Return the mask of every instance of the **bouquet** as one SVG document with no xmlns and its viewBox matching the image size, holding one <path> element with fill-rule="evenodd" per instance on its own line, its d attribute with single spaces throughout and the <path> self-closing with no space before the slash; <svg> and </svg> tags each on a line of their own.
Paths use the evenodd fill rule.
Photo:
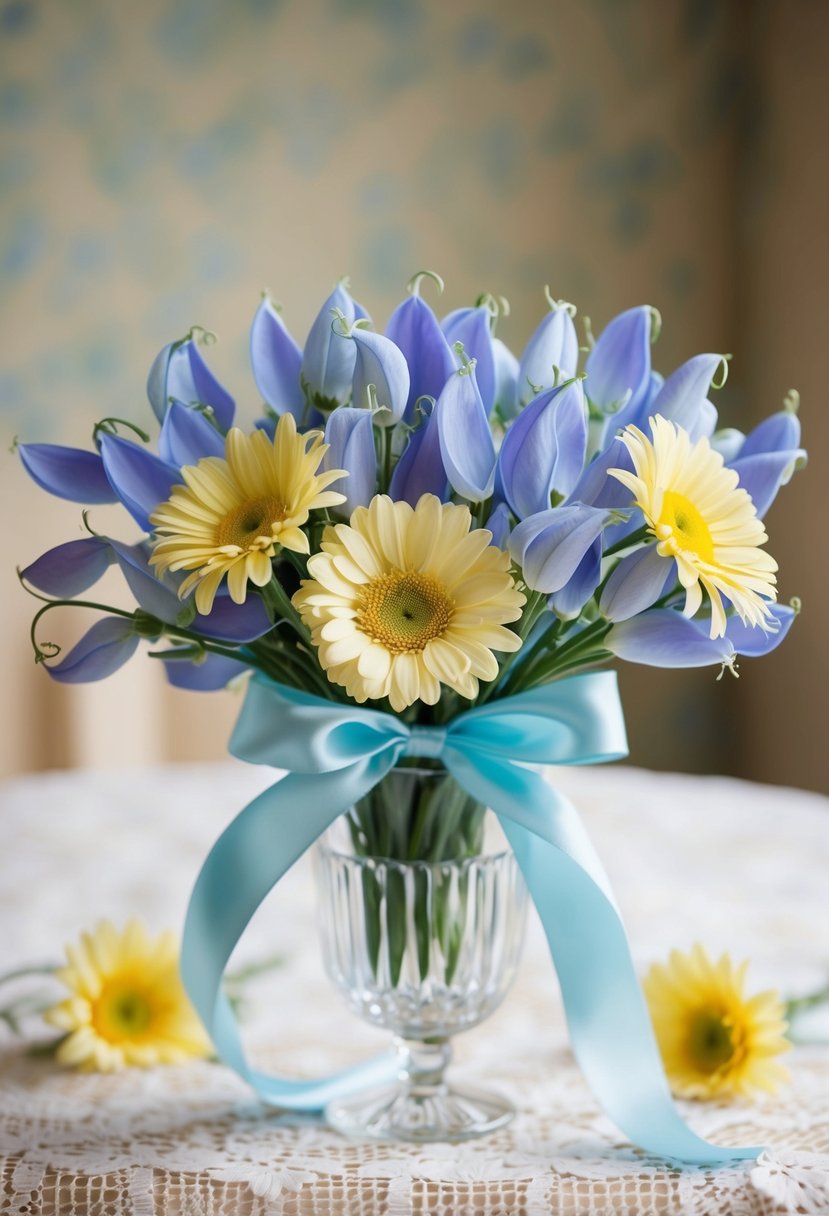
<svg viewBox="0 0 829 1216">
<path fill-rule="evenodd" d="M 254 672 L 232 751 L 299 772 L 352 772 L 347 819 L 357 854 L 409 861 L 473 857 L 481 850 L 483 807 L 509 767 L 513 820 L 546 795 L 526 785 L 524 764 L 550 759 L 585 762 L 623 753 L 624 742 L 591 739 L 595 719 L 612 717 L 616 686 L 585 674 L 620 660 L 669 667 L 713 666 L 736 673 L 736 657 L 767 654 L 785 638 L 799 607 L 776 602 L 776 568 L 762 522 L 779 489 L 803 462 L 796 395 L 748 434 L 720 426 L 711 395 L 726 380 L 727 356 L 698 354 L 663 379 L 650 360 L 661 322 L 655 308 L 639 306 L 617 315 L 594 340 L 587 322 L 580 343 L 574 306 L 554 298 L 518 359 L 495 334 L 507 302 L 488 294 L 439 320 L 420 292 L 430 273 L 420 273 L 381 333 L 342 281 L 324 302 L 301 349 L 267 296 L 255 312 L 250 363 L 265 410 L 250 431 L 234 426 L 235 404 L 202 357 L 213 336 L 198 328 L 162 349 L 149 373 L 148 397 L 161 429 L 156 453 L 140 425 L 113 417 L 95 425 L 92 451 L 43 444 L 19 445 L 26 472 L 46 491 L 86 506 L 121 501 L 141 535 L 126 541 L 97 534 L 84 511 L 87 536 L 55 547 L 20 572 L 25 584 L 45 601 L 32 626 L 35 654 L 54 680 L 70 683 L 106 678 L 147 641 L 176 687 L 209 692 Z M 103 613 L 68 654 L 38 637 L 42 616 L 69 602 Z M 428 927 L 415 906 L 420 955 L 427 966 L 431 934 L 438 933 L 450 965 L 462 928 L 438 908 Z M 114 562 L 138 605 L 130 612 L 85 598 L 87 591 Z M 384 925 L 400 918 L 368 885 L 363 892 L 369 945 L 376 965 Z M 589 871 L 579 852 L 549 825 L 529 828 Z M 453 771 L 447 779 L 406 781 L 407 767 L 446 777 L 444 761 Z M 324 748 L 312 725 L 327 712 Z M 576 741 L 555 742 L 566 720 Z M 214 1002 L 220 967 L 203 1001 Z M 384 747 L 395 763 L 376 769 Z"/>
</svg>

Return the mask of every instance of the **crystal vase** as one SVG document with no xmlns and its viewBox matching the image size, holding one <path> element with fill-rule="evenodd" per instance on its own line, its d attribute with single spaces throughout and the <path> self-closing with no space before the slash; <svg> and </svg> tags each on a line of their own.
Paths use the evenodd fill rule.
<svg viewBox="0 0 829 1216">
<path fill-rule="evenodd" d="M 353 1136 L 414 1141 L 459 1141 L 483 1135 L 509 1122 L 514 1110 L 500 1094 L 447 1081 L 445 1072 L 451 1058 L 450 1037 L 478 1024 L 499 1006 L 515 974 L 522 946 L 527 894 L 513 854 L 503 842 L 491 843 L 487 810 L 464 792 L 443 768 L 397 768 L 329 831 L 317 850 L 320 934 L 326 971 L 355 1014 L 393 1033 L 399 1058 L 398 1083 L 332 1103 L 325 1112 L 330 1124 Z"/>
</svg>

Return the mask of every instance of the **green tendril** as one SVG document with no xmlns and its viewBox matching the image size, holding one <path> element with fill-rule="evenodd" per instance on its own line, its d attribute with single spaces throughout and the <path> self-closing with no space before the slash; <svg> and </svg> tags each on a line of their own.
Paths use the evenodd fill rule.
<svg viewBox="0 0 829 1216">
<path fill-rule="evenodd" d="M 573 304 L 563 299 L 557 299 L 552 296 L 549 285 L 545 285 L 544 290 L 544 294 L 549 306 L 552 311 L 565 310 L 572 319 L 577 315 L 577 307 Z"/>
<path fill-rule="evenodd" d="M 802 600 L 798 595 L 790 598 L 789 604 L 795 615 L 799 615 L 802 609 Z"/>
<path fill-rule="evenodd" d="M 118 436 L 118 426 L 122 426 L 133 432 L 145 443 L 151 442 L 149 434 L 132 422 L 116 417 L 107 417 L 94 424 L 92 435 L 93 442 L 97 447 L 99 433 L 103 433 Z"/>
<path fill-rule="evenodd" d="M 732 358 L 732 354 L 723 354 L 720 358 L 720 362 L 717 367 L 711 381 L 711 388 L 715 390 L 719 390 L 723 388 L 728 378 L 729 362 Z"/>
<path fill-rule="evenodd" d="M 658 339 L 661 333 L 662 325 L 662 316 L 659 310 L 653 306 L 648 306 L 650 315 L 650 343 L 653 345 Z"/>
<path fill-rule="evenodd" d="M 801 399 L 800 394 L 797 389 L 791 388 L 787 393 L 783 400 L 783 410 L 794 414 L 798 414 Z"/>
<path fill-rule="evenodd" d="M 453 345 L 453 350 L 461 361 L 462 365 L 458 370 L 458 374 L 463 375 L 469 375 L 473 370 L 477 363 L 477 359 L 468 357 L 461 341 L 456 341 Z"/>
<path fill-rule="evenodd" d="M 89 519 L 90 512 L 89 508 L 82 509 L 82 520 L 84 529 L 92 536 L 96 538 L 101 537 L 101 534 L 96 531 L 90 524 Z"/>
<path fill-rule="evenodd" d="M 422 279 L 426 278 L 430 279 L 437 285 L 439 293 L 442 295 L 445 289 L 445 284 L 443 278 L 436 272 L 429 270 L 421 270 L 411 277 L 407 285 L 407 291 L 416 297 L 420 297 L 420 284 Z"/>
<path fill-rule="evenodd" d="M 585 342 L 585 346 L 583 349 L 590 353 L 595 346 L 595 339 L 592 330 L 591 318 L 586 315 L 582 315 L 582 325 L 584 330 Z"/>
<path fill-rule="evenodd" d="M 353 329 L 357 322 L 352 325 L 346 316 L 340 308 L 336 307 L 331 309 L 331 313 L 334 318 L 331 327 L 333 333 L 344 338 L 350 338 Z M 336 328 L 339 324 L 340 329 Z"/>
</svg>

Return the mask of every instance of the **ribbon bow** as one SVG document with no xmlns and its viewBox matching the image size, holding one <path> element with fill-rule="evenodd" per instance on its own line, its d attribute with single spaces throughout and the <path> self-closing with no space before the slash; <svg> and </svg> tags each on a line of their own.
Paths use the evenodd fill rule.
<svg viewBox="0 0 829 1216">
<path fill-rule="evenodd" d="M 573 806 L 527 764 L 596 764 L 626 755 L 626 737 L 614 672 L 583 674 L 467 711 L 443 727 L 410 726 L 388 713 L 339 704 L 257 677 L 252 681 L 229 747 L 242 760 L 291 770 L 238 814 L 213 847 L 196 882 L 185 921 L 181 966 L 185 986 L 223 1061 L 238 1071 L 266 1102 L 288 1109 L 317 1110 L 336 1097 L 394 1077 L 397 1068 L 391 1053 L 318 1081 L 289 1080 L 255 1072 L 246 1061 L 233 1013 L 220 987 L 225 967 L 253 913 L 281 877 L 338 816 L 373 788 L 403 756 L 438 758 L 467 792 L 494 810 L 514 852 L 544 928 L 558 976 L 574 1054 L 604 1111 L 634 1143 L 657 1155 L 690 1163 L 714 1164 L 756 1157 L 758 1148 L 718 1148 L 696 1136 L 680 1118 L 671 1101 L 651 1025 L 634 970 L 625 932 L 603 870 Z"/>
</svg>

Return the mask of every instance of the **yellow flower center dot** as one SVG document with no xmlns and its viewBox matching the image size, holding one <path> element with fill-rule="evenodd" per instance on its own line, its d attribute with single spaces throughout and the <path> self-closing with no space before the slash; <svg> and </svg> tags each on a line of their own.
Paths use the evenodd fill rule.
<svg viewBox="0 0 829 1216">
<path fill-rule="evenodd" d="M 140 1035 L 150 1027 L 154 1013 L 154 1007 L 145 992 L 131 984 L 116 983 L 105 986 L 97 1000 L 93 1003 L 92 1020 L 95 1029 L 102 1038 L 113 1041 Z"/>
<path fill-rule="evenodd" d="M 690 1026 L 689 1041 L 689 1048 L 695 1067 L 706 1074 L 715 1072 L 731 1060 L 735 1052 L 733 1029 L 729 1020 L 722 1014 L 707 1009 L 697 1013 Z"/>
<path fill-rule="evenodd" d="M 224 516 L 216 526 L 214 542 L 217 547 L 235 546 L 243 550 L 263 547 L 263 541 L 269 545 L 273 542 L 272 531 L 272 524 L 284 520 L 288 514 L 285 505 L 276 498 L 269 497 L 261 500 L 242 503 Z"/>
<path fill-rule="evenodd" d="M 441 635 L 450 623 L 454 606 L 440 583 L 431 576 L 415 572 L 394 571 L 374 579 L 362 590 L 358 615 L 359 628 L 393 654 L 421 651 L 430 640 Z"/>
<path fill-rule="evenodd" d="M 689 498 L 678 492 L 668 490 L 663 493 L 660 516 L 655 525 L 656 536 L 662 541 L 673 540 L 675 551 L 694 552 L 702 561 L 710 563 L 714 561 L 714 546 L 710 530 L 701 512 Z"/>
</svg>

